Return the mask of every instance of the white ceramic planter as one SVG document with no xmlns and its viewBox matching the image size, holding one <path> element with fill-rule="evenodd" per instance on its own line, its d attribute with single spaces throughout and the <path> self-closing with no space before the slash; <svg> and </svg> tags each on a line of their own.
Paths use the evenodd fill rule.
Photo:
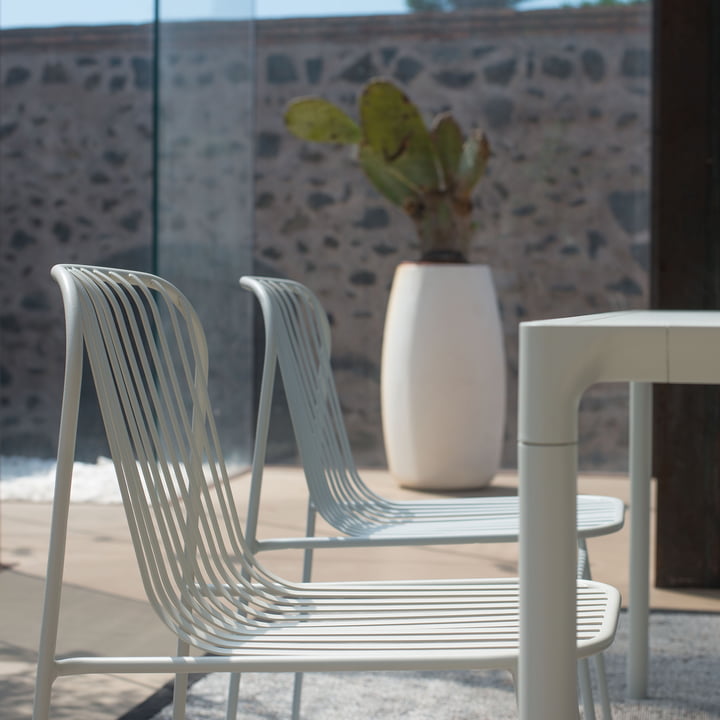
<svg viewBox="0 0 720 720">
<path fill-rule="evenodd" d="M 505 353 L 495 290 L 490 269 L 481 265 L 402 263 L 396 270 L 386 316 L 381 365 L 381 398 L 384 440 L 390 472 L 402 486 L 430 489 L 457 489 L 481 487 L 488 484 L 499 469 L 505 423 L 506 381 Z"/>
</svg>

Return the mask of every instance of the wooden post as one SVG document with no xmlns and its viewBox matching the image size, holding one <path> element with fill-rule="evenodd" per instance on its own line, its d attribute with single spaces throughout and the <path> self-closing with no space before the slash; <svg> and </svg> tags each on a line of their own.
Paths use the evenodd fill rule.
<svg viewBox="0 0 720 720">
<path fill-rule="evenodd" d="M 720 4 L 715 0 L 654 0 L 654 125 L 652 205 L 652 306 L 661 309 L 720 309 Z M 658 482 L 657 544 L 656 569 L 658 587 L 720 587 L 720 389 L 713 386 L 655 386 L 654 469 Z"/>
</svg>

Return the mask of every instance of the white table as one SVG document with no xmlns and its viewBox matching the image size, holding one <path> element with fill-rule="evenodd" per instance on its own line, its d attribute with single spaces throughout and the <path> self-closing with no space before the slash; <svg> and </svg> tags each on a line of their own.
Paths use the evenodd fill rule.
<svg viewBox="0 0 720 720">
<path fill-rule="evenodd" d="M 577 416 L 581 394 L 595 382 L 631 381 L 631 579 L 629 605 L 631 642 L 628 670 L 628 694 L 641 698 L 646 692 L 648 587 L 651 383 L 720 383 L 720 311 L 628 311 L 524 323 L 520 327 L 519 462 L 521 527 L 520 534 L 520 640 L 519 699 L 521 720 L 564 720 L 578 718 L 575 659 L 575 560 L 576 542 Z"/>
</svg>

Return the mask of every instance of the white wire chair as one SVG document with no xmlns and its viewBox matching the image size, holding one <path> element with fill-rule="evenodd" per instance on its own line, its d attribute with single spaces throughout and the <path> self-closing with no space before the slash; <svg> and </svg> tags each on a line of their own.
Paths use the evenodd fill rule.
<svg viewBox="0 0 720 720">
<path fill-rule="evenodd" d="M 188 301 L 170 284 L 150 274 L 73 265 L 54 266 L 52 273 L 61 288 L 65 308 L 67 352 L 57 469 L 33 718 L 43 720 L 49 717 L 53 681 L 59 676 L 100 673 L 176 673 L 174 719 L 184 718 L 186 675 L 191 672 L 292 672 L 334 670 L 383 670 L 503 668 L 515 673 L 518 653 L 518 583 L 514 580 L 481 580 L 339 583 L 293 583 L 264 570 L 243 536 L 230 483 L 219 445 L 207 391 L 208 352 L 202 328 Z M 57 644 L 66 536 L 84 348 L 87 352 L 139 568 L 150 604 L 179 640 L 176 657 L 57 657 Z M 619 609 L 619 593 L 600 582 L 577 581 L 577 651 L 579 658 L 601 651 L 613 641 Z M 235 714 L 236 698 L 231 698 L 229 715 Z"/>
<path fill-rule="evenodd" d="M 239 284 L 255 294 L 261 307 L 265 325 L 266 344 L 257 425 L 256 458 L 265 458 L 274 380 L 279 368 L 309 491 L 305 537 L 258 539 L 257 532 L 264 461 L 255 462 L 252 473 L 246 536 L 254 552 L 290 548 L 304 549 L 303 581 L 310 581 L 315 548 L 517 542 L 519 530 L 519 504 L 517 496 L 407 501 L 391 501 L 379 495 L 364 482 L 355 465 L 333 379 L 331 364 L 331 334 L 327 316 L 316 296 L 305 285 L 289 280 L 245 275 Z M 580 494 L 577 499 L 577 519 L 579 554 L 578 577 L 591 579 L 585 538 L 613 533 L 623 527 L 625 507 L 620 498 Z M 580 682 L 586 718 L 595 718 L 588 665 L 580 665 Z M 598 684 L 604 720 L 610 720 L 611 713 L 602 655 L 597 656 Z M 343 535 L 332 537 L 315 535 L 316 513 Z M 292 715 L 295 720 L 300 716 L 301 676 L 297 676 Z"/>
</svg>

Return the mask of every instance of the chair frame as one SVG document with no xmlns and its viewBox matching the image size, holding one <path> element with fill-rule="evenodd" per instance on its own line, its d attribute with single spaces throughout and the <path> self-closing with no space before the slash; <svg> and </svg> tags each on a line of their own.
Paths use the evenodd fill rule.
<svg viewBox="0 0 720 720">
<path fill-rule="evenodd" d="M 265 570 L 245 541 L 219 444 L 207 391 L 208 353 L 200 322 L 187 300 L 170 284 L 150 274 L 76 265 L 53 267 L 65 306 L 67 352 L 55 491 L 33 715 L 34 720 L 48 720 L 53 682 L 59 676 L 100 673 L 176 673 L 174 718 L 184 718 L 186 678 L 190 672 L 299 672 L 329 670 L 436 670 L 502 668 L 517 673 L 519 596 L 517 580 L 461 580 L 330 583 L 291 583 Z M 179 640 L 176 656 L 128 657 L 56 657 L 67 527 L 83 364 L 83 346 L 87 352 L 141 576 L 151 605 Z M 605 584 L 578 580 L 578 657 L 602 652 L 614 639 L 620 602 L 619 592 Z M 191 648 L 209 655 L 192 656 Z"/>
<path fill-rule="evenodd" d="M 519 533 L 519 506 L 518 497 L 493 497 L 408 501 L 393 501 L 382 497 L 365 484 L 355 464 L 336 391 L 331 366 L 331 329 L 325 312 L 314 293 L 299 282 L 284 279 L 244 275 L 240 280 L 241 286 L 255 295 L 263 314 L 265 329 L 265 349 L 256 433 L 255 457 L 261 460 L 253 465 L 245 536 L 255 552 L 292 548 L 304 550 L 302 581 L 311 581 L 314 549 L 323 548 L 517 542 Z M 284 381 L 286 397 L 309 492 L 305 537 L 261 538 L 257 537 L 264 464 L 267 446 L 274 384 L 278 371 Z M 578 578 L 591 579 L 585 539 L 618 531 L 623 527 L 625 508 L 620 498 L 580 494 L 577 499 L 578 535 Z M 594 717 L 589 671 L 586 663 L 580 666 L 580 681 L 586 717 Z M 596 657 L 603 717 L 610 720 L 611 714 L 602 656 Z M 318 512 L 341 535 L 316 535 L 316 521 Z M 297 720 L 300 712 L 301 677 L 297 678 L 292 717 Z"/>
<path fill-rule="evenodd" d="M 383 546 L 517 542 L 519 529 L 518 498 L 493 497 L 408 501 L 391 501 L 379 495 L 365 484 L 355 464 L 344 424 L 330 364 L 330 327 L 323 309 L 310 289 L 295 281 L 245 275 L 240 281 L 241 286 L 255 294 L 263 313 L 266 339 L 256 432 L 255 455 L 260 461 L 253 468 L 249 501 L 246 538 L 256 552 L 274 549 Z M 320 538 L 310 531 L 303 537 L 259 539 L 257 533 L 264 461 L 266 454 L 274 383 L 278 369 L 283 377 L 288 404 L 309 491 L 312 517 L 318 513 L 342 535 Z M 616 532 L 623 527 L 625 508 L 621 499 L 607 496 L 578 495 L 578 537 L 584 539 Z M 312 329 L 303 335 L 296 322 L 299 315 Z"/>
</svg>

